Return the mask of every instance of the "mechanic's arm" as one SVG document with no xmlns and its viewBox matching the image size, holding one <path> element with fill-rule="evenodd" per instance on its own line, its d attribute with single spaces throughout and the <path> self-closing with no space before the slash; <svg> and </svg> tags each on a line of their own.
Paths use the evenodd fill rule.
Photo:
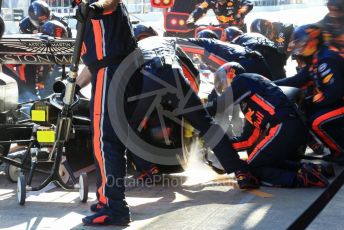
<svg viewBox="0 0 344 230">
<path fill-rule="evenodd" d="M 192 38 L 186 39 L 178 38 L 177 40 L 177 44 L 181 47 L 184 52 L 193 54 L 201 56 L 204 63 L 211 67 L 215 66 L 216 67 L 215 72 L 218 67 L 227 62 L 225 59 L 220 56 L 216 55 L 220 52 L 216 52 L 216 43 L 215 45 L 216 40 L 212 39 L 196 39 Z"/>
<path fill-rule="evenodd" d="M 80 88 L 83 88 L 88 85 L 91 81 L 91 76 L 92 76 L 90 71 L 89 70 L 87 66 L 85 66 L 82 70 L 78 77 L 76 79 L 76 84 L 80 86 Z"/>
<path fill-rule="evenodd" d="M 206 0 L 198 6 L 190 15 L 187 21 L 187 24 L 193 24 L 203 16 L 207 13 L 207 11 L 211 8 L 213 4 L 211 0 Z"/>
<path fill-rule="evenodd" d="M 308 85 L 313 81 L 308 71 L 308 67 L 305 67 L 298 73 L 294 76 L 293 77 L 289 77 L 274 81 L 275 84 L 279 86 L 287 86 L 299 88 L 302 88 Z"/>
<path fill-rule="evenodd" d="M 246 120 L 245 121 L 245 122 L 242 134 L 239 136 L 230 138 L 233 144 L 233 148 L 237 151 L 241 151 L 246 150 L 252 147 L 255 142 L 256 142 L 260 135 L 260 129 L 259 129 L 255 127 Z"/>
<path fill-rule="evenodd" d="M 235 77 L 231 84 L 220 97 L 218 97 L 211 101 L 214 104 L 210 107 L 208 109 L 212 115 L 219 113 L 219 114 L 223 113 L 227 114 L 231 107 L 233 108 L 233 105 L 236 105 L 246 98 L 251 96 L 253 92 L 254 87 L 252 87 L 252 82 L 246 80 L 240 76 Z M 245 119 L 245 123 L 243 132 L 240 136 L 236 137 L 231 137 L 231 141 L 233 142 L 233 148 L 237 151 L 245 150 L 251 147 L 255 142 L 258 138 L 260 134 L 260 130 L 254 126 Z"/>
<path fill-rule="evenodd" d="M 327 66 L 322 70 L 318 70 L 320 75 L 323 76 L 321 79 L 323 86 L 321 90 L 322 96 L 318 99 L 313 99 L 312 107 L 317 108 L 326 108 L 331 106 L 341 101 L 344 97 L 344 78 L 340 68 L 342 68 L 342 63 L 333 59 L 328 59 L 323 62 L 319 62 L 318 66 Z"/>
</svg>

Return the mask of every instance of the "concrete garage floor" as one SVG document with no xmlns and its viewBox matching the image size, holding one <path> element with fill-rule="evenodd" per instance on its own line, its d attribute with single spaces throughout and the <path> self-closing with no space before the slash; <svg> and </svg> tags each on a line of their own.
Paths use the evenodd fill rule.
<svg viewBox="0 0 344 230">
<path fill-rule="evenodd" d="M 182 174 L 166 175 L 162 183 L 145 187 L 134 183 L 133 179 L 127 178 L 127 199 L 131 208 L 133 221 L 129 227 L 122 229 L 285 229 L 325 190 L 316 188 L 306 189 L 287 189 L 263 187 L 259 190 L 245 191 L 237 189 L 232 177 L 217 175 L 205 166 L 201 166 L 196 169 L 192 169 Z M 89 174 L 90 184 L 90 191 L 88 204 L 79 203 L 79 192 L 69 192 L 49 186 L 46 192 L 28 192 L 25 206 L 17 205 L 15 190 L 17 185 L 9 182 L 4 174 L 0 169 L 0 229 L 94 229 L 82 225 L 81 218 L 89 214 L 89 205 L 95 201 L 95 177 L 94 172 Z M 309 227 L 309 229 L 342 229 L 344 222 L 342 217 L 343 209 L 344 189 L 342 188 L 330 203 Z M 99 229 L 113 229 L 115 226 L 96 228 Z M 342 169 L 336 168 L 337 176 Z"/>
</svg>

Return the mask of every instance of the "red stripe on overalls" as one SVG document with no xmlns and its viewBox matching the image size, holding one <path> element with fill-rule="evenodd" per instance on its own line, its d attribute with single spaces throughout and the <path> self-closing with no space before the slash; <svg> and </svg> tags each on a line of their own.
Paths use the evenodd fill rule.
<svg viewBox="0 0 344 230">
<path fill-rule="evenodd" d="M 249 154 L 247 162 L 250 163 L 261 151 L 262 150 L 277 136 L 282 126 L 282 124 L 280 124 L 275 126 L 270 129 L 268 135 L 263 138 L 256 146 L 253 151 Z"/>
<path fill-rule="evenodd" d="M 343 116 L 344 114 L 344 107 L 341 107 L 341 108 L 331 111 L 320 116 L 314 120 L 312 124 L 312 128 L 317 135 L 322 138 L 322 139 L 331 149 L 335 151 L 335 155 L 338 156 L 342 151 L 342 150 L 327 134 L 327 133 L 322 130 L 320 126 L 328 120 L 336 117 Z"/>
<path fill-rule="evenodd" d="M 221 66 L 226 63 L 228 62 L 224 59 L 216 55 L 212 54 L 210 54 L 208 58 L 208 59 L 212 61 L 220 66 Z"/>
<path fill-rule="evenodd" d="M 260 134 L 260 129 L 256 128 L 255 128 L 252 134 L 247 140 L 235 143 L 233 143 L 233 148 L 237 151 L 238 151 L 250 148 L 258 139 Z"/>
<path fill-rule="evenodd" d="M 265 110 L 271 115 L 274 115 L 275 113 L 275 108 L 268 102 L 258 95 L 256 94 L 255 94 L 251 96 L 251 99 L 261 107 Z"/>
<path fill-rule="evenodd" d="M 189 46 L 180 45 L 180 46 L 184 52 L 192 53 L 195 54 L 204 55 L 204 49 L 202 48 L 191 47 Z"/>
<path fill-rule="evenodd" d="M 181 64 L 184 76 L 188 79 L 189 82 L 192 89 L 197 93 L 198 93 L 199 89 L 195 79 L 196 77 L 196 75 L 195 77 L 189 69 L 188 69 L 186 65 L 182 64 Z"/>
<path fill-rule="evenodd" d="M 94 152 L 96 160 L 99 166 L 101 177 L 102 178 L 100 187 L 98 188 L 99 200 L 102 204 L 107 204 L 107 200 L 105 196 L 106 174 L 105 175 L 104 163 L 105 159 L 103 157 L 102 145 L 101 140 L 102 136 L 101 129 L 101 121 L 103 110 L 102 112 L 103 106 L 103 99 L 104 81 L 105 69 L 103 68 L 98 71 L 97 76 L 95 88 L 93 118 L 93 126 L 94 134 L 93 138 Z M 103 58 L 103 42 L 102 29 L 100 24 L 100 20 L 91 20 L 93 28 L 96 50 L 97 59 L 100 60 Z"/>
</svg>

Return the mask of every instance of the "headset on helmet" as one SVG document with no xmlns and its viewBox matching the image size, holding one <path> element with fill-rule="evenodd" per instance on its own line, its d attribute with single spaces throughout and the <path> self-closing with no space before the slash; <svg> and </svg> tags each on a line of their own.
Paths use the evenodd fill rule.
<svg viewBox="0 0 344 230">
<path fill-rule="evenodd" d="M 48 21 L 43 24 L 41 28 L 42 35 L 43 34 L 48 35 L 53 37 L 64 38 L 68 37 L 68 35 L 67 28 L 60 22 L 56 20 L 51 20 L 53 21 Z"/>
<path fill-rule="evenodd" d="M 150 26 L 148 27 L 144 25 L 140 24 L 136 25 L 135 25 L 133 29 L 134 29 L 134 35 L 135 37 L 138 41 L 148 37 L 154 36 L 158 36 L 158 33 L 151 27 Z"/>
<path fill-rule="evenodd" d="M 213 31 L 208 29 L 204 29 L 197 33 L 197 38 L 208 38 L 219 39 L 218 35 Z"/>
<path fill-rule="evenodd" d="M 245 33 L 237 27 L 233 26 L 230 26 L 225 29 L 226 39 L 227 42 L 231 42 L 232 41 L 237 37 Z"/>
<path fill-rule="evenodd" d="M 263 19 L 255 19 L 251 24 L 250 31 L 253 32 L 259 33 L 267 37 L 268 38 L 270 38 L 273 30 L 273 26 L 271 22 L 267 20 Z"/>
<path fill-rule="evenodd" d="M 246 71 L 239 63 L 235 62 L 228 62 L 219 67 L 215 74 L 214 84 L 216 93 L 220 95 L 229 87 L 232 81 L 235 76 L 246 72 Z"/>
<path fill-rule="evenodd" d="M 291 51 L 291 54 L 295 56 L 305 56 L 305 57 L 313 55 L 318 49 L 319 45 L 323 44 L 322 43 L 322 35 L 321 30 L 319 26 L 315 24 L 308 24 L 306 25 L 300 26 L 295 29 L 288 47 L 288 51 Z"/>
<path fill-rule="evenodd" d="M 47 3 L 41 0 L 37 0 L 37 1 L 32 2 L 29 8 L 28 12 L 31 23 L 37 28 L 40 26 L 50 18 L 50 9 Z"/>
</svg>

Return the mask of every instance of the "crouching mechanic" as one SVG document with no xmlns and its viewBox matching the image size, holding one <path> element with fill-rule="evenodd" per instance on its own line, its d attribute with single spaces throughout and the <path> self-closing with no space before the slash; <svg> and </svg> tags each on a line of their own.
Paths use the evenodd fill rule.
<svg viewBox="0 0 344 230">
<path fill-rule="evenodd" d="M 247 150 L 248 154 L 247 162 L 254 173 L 263 184 L 271 186 L 284 187 L 325 187 L 329 184 L 327 180 L 318 170 L 323 167 L 307 163 L 301 164 L 297 159 L 296 155 L 298 148 L 306 143 L 307 130 L 300 118 L 297 116 L 294 106 L 280 88 L 264 77 L 260 75 L 252 73 L 246 73 L 243 67 L 239 63 L 232 62 L 222 65 L 215 74 L 215 89 L 219 96 L 214 102 L 214 106 L 232 95 L 233 95 L 233 104 L 239 104 L 241 109 L 245 116 L 245 122 L 244 130 L 241 136 L 236 137 L 232 137 L 233 146 L 236 151 L 240 151 Z"/>
<path fill-rule="evenodd" d="M 222 65 L 228 62 L 234 61 L 240 63 L 248 72 L 257 73 L 267 77 L 270 79 L 272 77 L 271 72 L 263 56 L 257 52 L 251 50 L 242 46 L 234 44 L 227 43 L 216 39 L 202 38 L 198 39 L 188 38 L 190 39 L 177 38 L 177 43 L 183 50 L 185 52 L 192 55 L 192 54 L 199 55 L 204 63 L 208 65 L 211 69 L 215 71 Z"/>
<path fill-rule="evenodd" d="M 310 127 L 314 132 L 325 144 L 331 150 L 332 154 L 330 159 L 343 162 L 344 144 L 344 71 L 343 58 L 340 57 L 339 53 L 331 50 L 327 46 L 323 44 L 323 37 L 319 26 L 315 24 L 308 24 L 296 28 L 289 47 L 293 55 L 300 56 L 305 60 L 309 60 L 305 67 L 295 76 L 276 81 L 275 84 L 283 86 L 290 86 L 307 89 L 309 91 L 310 96 L 306 98 L 305 105 L 306 114 Z"/>
<path fill-rule="evenodd" d="M 286 65 L 286 61 L 285 55 L 281 54 L 278 50 L 275 44 L 262 34 L 256 33 L 247 33 L 236 36 L 234 35 L 238 34 L 238 29 L 234 27 L 229 27 L 225 29 L 227 40 L 227 42 L 231 42 L 235 44 L 243 46 L 255 51 L 259 52 L 263 56 L 267 63 L 271 71 L 272 76 L 273 76 L 272 80 L 276 80 L 282 78 L 286 76 L 284 66 Z M 232 41 L 228 39 L 233 38 Z"/>
<path fill-rule="evenodd" d="M 166 90 L 166 94 L 162 97 L 161 106 L 168 111 L 179 111 L 175 116 L 179 118 L 183 117 L 194 127 L 205 140 L 206 144 L 210 144 L 212 136 L 206 134 L 211 127 L 213 129 L 222 134 L 218 144 L 212 149 L 227 173 L 234 173 L 239 178 L 238 183 L 240 188 L 257 188 L 259 184 L 258 180 L 250 173 L 248 164 L 239 158 L 239 155 L 235 152 L 229 139 L 220 126 L 215 123 L 210 117 L 199 98 L 195 92 L 197 86 L 195 82 L 198 72 L 193 65 L 191 61 L 181 49 L 176 45 L 176 41 L 159 37 L 150 37 L 139 41 L 139 47 L 146 63 L 142 67 L 144 75 L 142 79 L 142 90 L 135 93 L 129 93 L 136 95 L 143 95 L 164 90 Z M 140 100 L 137 104 L 134 113 L 129 119 L 130 124 L 133 130 L 138 130 L 137 127 L 142 126 L 147 119 L 146 114 L 151 105 L 152 100 Z M 168 92 L 166 85 L 169 85 L 179 90 L 176 94 Z M 179 96 L 186 100 L 180 104 Z M 184 109 L 179 108 L 181 104 L 186 104 Z M 187 109 L 189 108 L 198 108 L 196 109 Z"/>
</svg>

